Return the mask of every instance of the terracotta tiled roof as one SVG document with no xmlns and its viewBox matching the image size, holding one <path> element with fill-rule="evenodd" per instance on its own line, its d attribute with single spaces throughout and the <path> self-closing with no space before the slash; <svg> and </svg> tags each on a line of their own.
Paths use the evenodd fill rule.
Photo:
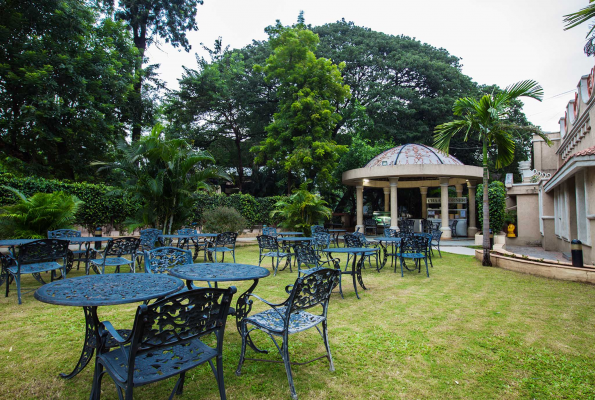
<svg viewBox="0 0 595 400">
<path fill-rule="evenodd" d="M 573 154 L 570 158 L 571 158 L 579 156 L 586 156 L 595 155 L 595 146 L 593 146 L 584 150 Z"/>
</svg>

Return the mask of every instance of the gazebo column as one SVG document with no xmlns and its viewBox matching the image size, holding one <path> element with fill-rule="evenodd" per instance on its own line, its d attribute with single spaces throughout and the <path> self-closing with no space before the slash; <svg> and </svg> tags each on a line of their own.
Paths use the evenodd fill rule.
<svg viewBox="0 0 595 400">
<path fill-rule="evenodd" d="M 456 184 L 455 186 L 457 197 L 463 197 L 463 185 L 461 184 Z M 461 209 L 463 208 L 463 204 L 459 203 L 457 203 L 457 209 Z"/>
<path fill-rule="evenodd" d="M 389 212 L 390 210 L 390 196 L 389 198 L 390 188 L 388 187 L 384 188 L 383 187 L 384 199 L 384 210 L 385 212 Z"/>
<path fill-rule="evenodd" d="M 398 230 L 398 211 L 397 192 L 398 178 L 389 178 L 390 188 L 390 204 L 391 220 L 391 224 L 390 228 Z"/>
<path fill-rule="evenodd" d="M 428 187 L 420 187 L 421 200 L 422 204 L 422 218 L 425 219 L 427 218 L 427 195 Z"/>
<path fill-rule="evenodd" d="M 478 230 L 476 226 L 476 180 L 468 180 L 469 199 L 468 210 L 469 210 L 468 223 L 467 236 L 474 238 Z"/>
<path fill-rule="evenodd" d="M 363 217 L 363 185 L 359 185 L 357 186 L 356 187 L 356 208 L 357 206 L 356 213 L 356 232 L 359 229 L 360 232 L 364 232 Z"/>
<path fill-rule="evenodd" d="M 449 208 L 448 197 L 449 177 L 440 177 L 441 197 L 441 223 L 442 239 L 448 240 L 452 238 L 452 233 L 449 224 Z"/>
</svg>

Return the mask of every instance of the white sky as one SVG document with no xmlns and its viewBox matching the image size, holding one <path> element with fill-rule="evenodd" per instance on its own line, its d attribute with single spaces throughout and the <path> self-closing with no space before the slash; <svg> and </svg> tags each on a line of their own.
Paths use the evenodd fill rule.
<svg viewBox="0 0 595 400">
<path fill-rule="evenodd" d="M 563 115 L 568 101 L 575 97 L 573 92 L 558 96 L 562 93 L 575 89 L 581 76 L 589 73 L 595 61 L 582 52 L 587 26 L 575 28 L 569 31 L 563 31 L 562 16 L 588 6 L 588 0 L 427 0 L 423 1 L 381 0 L 303 0 L 299 1 L 277 0 L 204 0 L 204 6 L 199 6 L 197 20 L 199 31 L 187 34 L 193 49 L 188 53 L 165 45 L 149 47 L 147 54 L 151 63 L 161 63 L 161 76 L 171 90 L 178 88 L 177 80 L 182 74 L 182 65 L 196 69 L 195 52 L 201 52 L 201 42 L 210 47 L 218 37 L 222 36 L 224 44 L 238 49 L 256 40 L 267 39 L 264 28 L 279 19 L 285 26 L 295 23 L 300 10 L 304 11 L 306 23 L 316 26 L 344 19 L 380 32 L 395 35 L 403 34 L 439 48 L 445 48 L 450 54 L 462 58 L 463 72 L 479 84 L 496 84 L 503 87 L 523 79 L 535 79 L 545 88 L 544 102 L 527 99 L 524 110 L 530 121 L 548 131 L 559 131 L 558 121 Z"/>
</svg>

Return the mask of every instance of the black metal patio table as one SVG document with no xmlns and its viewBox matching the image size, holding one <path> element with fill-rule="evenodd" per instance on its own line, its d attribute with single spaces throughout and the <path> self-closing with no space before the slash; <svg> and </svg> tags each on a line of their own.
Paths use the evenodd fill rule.
<svg viewBox="0 0 595 400">
<path fill-rule="evenodd" d="M 348 232 L 344 229 L 329 229 L 328 231 L 332 238 L 332 241 L 335 243 L 336 247 L 339 247 L 339 236 L 341 233 L 345 233 Z"/>
<path fill-rule="evenodd" d="M 196 234 L 189 235 L 187 234 L 163 234 L 158 236 L 159 241 L 163 244 L 165 244 L 162 239 L 166 239 L 169 240 L 168 244 L 169 246 L 174 239 L 178 239 L 178 244 L 182 240 L 186 239 L 187 240 L 191 240 L 196 239 L 197 241 L 201 238 L 204 238 L 204 246 L 207 247 L 209 239 L 217 238 L 217 233 L 198 233 Z M 192 259 L 196 259 L 199 251 L 199 247 L 195 247 L 195 252 Z"/>
<path fill-rule="evenodd" d="M 396 250 L 401 242 L 401 238 L 395 237 L 376 237 L 372 239 L 377 241 L 380 245 L 384 254 L 383 260 L 380 264 L 378 271 L 380 271 L 386 264 L 389 256 L 392 256 L 391 263 L 391 267 L 393 262 L 397 263 L 395 257 L 398 256 L 398 252 Z M 390 246 L 391 248 L 390 253 L 388 247 Z"/>
<path fill-rule="evenodd" d="M 30 243 L 39 239 L 9 239 L 5 240 L 0 240 L 0 247 L 8 247 L 9 249 L 10 254 L 14 256 L 14 248 L 20 246 L 20 245 Z"/>
<path fill-rule="evenodd" d="M 331 258 L 333 253 L 353 254 L 353 258 L 351 271 L 342 271 L 342 275 L 351 275 L 355 292 L 357 299 L 360 299 L 358 292 L 356 283 L 356 279 L 360 286 L 365 290 L 367 290 L 363 282 L 361 272 L 366 255 L 377 252 L 380 249 L 376 248 L 368 248 L 362 247 L 358 248 L 352 247 L 345 247 L 341 248 L 334 248 L 324 249 L 323 251 L 328 253 Z M 357 261 L 357 256 L 360 255 L 360 259 L 361 260 Z"/>
<path fill-rule="evenodd" d="M 288 236 L 298 236 L 303 235 L 303 232 L 291 231 L 289 232 L 279 232 L 278 235 L 279 236 L 283 237 Z"/>
<path fill-rule="evenodd" d="M 133 303 L 164 297 L 183 289 L 184 281 L 171 276 L 158 274 L 119 274 L 89 275 L 51 282 L 36 290 L 33 297 L 42 302 L 57 305 L 83 307 L 85 319 L 85 337 L 82 351 L 79 360 L 71 373 L 59 375 L 63 378 L 71 379 L 84 369 L 91 359 L 97 344 L 100 339 L 98 331 L 99 321 L 97 314 L 97 307 Z"/>
<path fill-rule="evenodd" d="M 238 298 L 235 310 L 236 322 L 236 326 L 241 335 L 241 321 L 251 312 L 253 302 L 249 297 L 258 284 L 260 278 L 264 278 L 270 275 L 270 271 L 265 268 L 253 265 L 232 263 L 198 263 L 178 266 L 170 269 L 169 275 L 175 277 L 186 280 L 188 288 L 192 288 L 192 281 L 215 282 L 216 286 L 220 282 L 254 280 L 253 284 L 242 294 Z M 257 348 L 253 343 L 249 336 L 247 342 L 256 352 L 266 352 Z"/>
</svg>

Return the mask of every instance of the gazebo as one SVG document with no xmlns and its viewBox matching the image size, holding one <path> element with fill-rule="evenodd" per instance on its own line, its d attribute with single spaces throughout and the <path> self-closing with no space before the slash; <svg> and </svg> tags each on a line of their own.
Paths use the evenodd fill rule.
<svg viewBox="0 0 595 400">
<path fill-rule="evenodd" d="M 342 182 L 347 185 L 356 187 L 357 209 L 357 226 L 363 231 L 363 190 L 383 190 L 384 196 L 385 212 L 390 211 L 391 229 L 398 229 L 398 209 L 397 188 L 419 188 L 422 206 L 422 218 L 428 218 L 428 204 L 439 204 L 439 208 L 431 209 L 430 214 L 440 221 L 443 239 L 452 239 L 449 216 L 466 221 L 468 212 L 463 207 L 467 200 L 462 197 L 463 185 L 467 184 L 469 191 L 468 218 L 469 222 L 466 231 L 466 236 L 473 237 L 477 231 L 475 198 L 476 182 L 481 180 L 483 176 L 483 168 L 465 165 L 456 158 L 431 147 L 418 144 L 406 144 L 387 150 L 374 158 L 364 167 L 343 172 Z M 428 187 L 441 187 L 441 196 L 439 202 L 427 198 Z M 449 199 L 448 192 L 448 186 L 454 186 L 457 194 L 457 199 Z M 455 210 L 448 207 L 454 200 Z"/>
</svg>

